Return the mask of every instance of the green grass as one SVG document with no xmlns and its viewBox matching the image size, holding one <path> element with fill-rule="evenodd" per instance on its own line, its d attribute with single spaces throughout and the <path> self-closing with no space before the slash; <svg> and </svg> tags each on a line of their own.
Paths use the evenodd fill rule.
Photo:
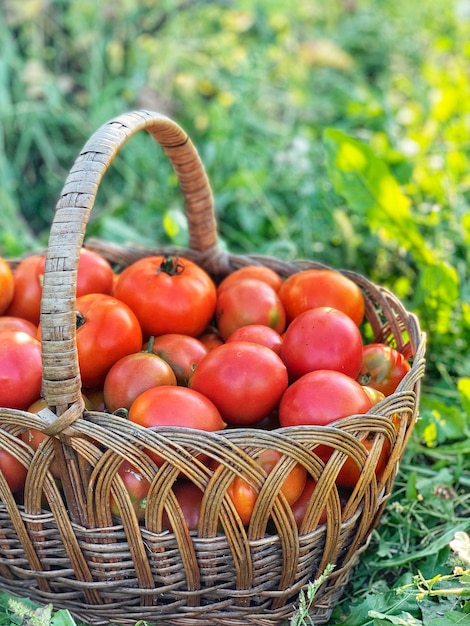
<svg viewBox="0 0 470 626">
<path fill-rule="evenodd" d="M 55 203 L 68 171 L 84 142 L 98 126 L 123 111 L 143 107 L 167 113 L 188 131 L 203 158 L 214 190 L 221 242 L 235 253 L 258 252 L 286 258 L 306 257 L 355 270 L 392 289 L 416 313 L 429 336 L 428 365 L 418 423 L 391 500 L 365 554 L 330 622 L 335 626 L 399 624 L 431 626 L 468 622 L 468 573 L 452 575 L 457 557 L 448 544 L 457 530 L 470 530 L 470 426 L 470 223 L 468 205 L 470 190 L 470 82 L 468 73 L 470 21 L 462 0 L 371 0 L 294 3 L 283 0 L 246 0 L 222 3 L 169 0 L 94 2 L 4 0 L 0 17 L 0 204 L 2 208 L 0 255 L 11 257 L 45 246 Z M 146 245 L 170 241 L 184 246 L 188 240 L 180 192 L 168 162 L 147 136 L 136 137 L 123 149 L 103 181 L 87 235 Z M 71 618 L 51 609 L 40 614 L 41 623 L 67 624 Z M 5 596 L 0 605 L 0 622 L 22 623 L 17 610 L 3 612 Z"/>
</svg>

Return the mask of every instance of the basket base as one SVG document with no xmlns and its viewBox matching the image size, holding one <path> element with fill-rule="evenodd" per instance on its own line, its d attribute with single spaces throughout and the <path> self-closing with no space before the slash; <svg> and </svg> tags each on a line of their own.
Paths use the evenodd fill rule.
<svg viewBox="0 0 470 626">
<path fill-rule="evenodd" d="M 67 598 L 67 594 L 48 594 L 35 590 L 33 600 L 41 604 L 53 604 L 54 609 L 66 609 L 77 619 L 93 626 L 109 626 L 110 623 L 121 626 L 134 626 L 137 622 L 142 621 L 151 626 L 287 626 L 296 606 L 288 605 L 276 610 L 260 607 L 233 607 L 231 599 L 224 607 L 222 602 L 216 608 L 212 606 L 190 607 L 182 605 L 177 609 L 173 603 L 170 612 L 166 612 L 164 605 L 158 607 L 130 606 L 124 601 L 101 606 L 81 604 Z M 368 546 L 363 546 L 348 564 L 340 570 L 333 572 L 317 594 L 317 601 L 312 605 L 309 615 L 315 625 L 327 624 L 335 607 L 340 600 L 349 581 L 353 569 L 359 560 L 359 555 Z M 6 586 L 0 578 L 0 591 L 15 595 L 19 598 L 25 598 L 25 584 L 20 581 L 10 581 Z"/>
</svg>

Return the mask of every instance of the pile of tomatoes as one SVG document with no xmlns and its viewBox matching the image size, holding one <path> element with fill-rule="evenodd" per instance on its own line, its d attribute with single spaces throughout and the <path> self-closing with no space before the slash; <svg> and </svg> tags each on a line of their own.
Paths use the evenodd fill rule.
<svg viewBox="0 0 470 626">
<path fill-rule="evenodd" d="M 248 265 L 232 273 L 217 284 L 201 267 L 184 257 L 151 256 L 138 260 L 117 275 L 105 257 L 84 248 L 80 255 L 76 289 L 77 350 L 86 409 L 120 414 L 145 427 L 180 426 L 213 432 L 235 427 L 266 428 L 308 425 L 326 425 L 349 415 L 367 413 L 376 402 L 393 393 L 411 365 L 394 347 L 379 343 L 365 343 L 361 331 L 365 308 L 364 296 L 358 286 L 344 275 L 331 269 L 307 269 L 284 278 L 265 265 Z M 25 258 L 12 270 L 7 262 L 0 258 L 0 406 L 36 412 L 46 405 L 41 397 L 42 380 L 40 310 L 45 257 L 41 253 Z M 283 481 L 282 490 L 299 524 L 316 484 L 298 463 Z M 244 525 L 249 523 L 258 493 L 242 476 L 235 476 L 227 491 Z M 126 485 L 138 516 L 143 517 L 149 484 L 128 461 L 123 461 L 118 471 Z M 197 513 L 202 493 L 192 484 L 179 477 L 174 487 L 190 529 L 197 527 Z M 27 470 L 7 450 L 0 450 L 0 468 L 14 493 L 22 491 Z M 346 462 L 337 478 L 338 487 L 351 488 L 358 479 L 359 469 Z M 283 456 L 275 450 L 263 450 L 255 459 L 268 475 Z M 35 450 L 46 436 L 32 429 L 21 433 L 21 438 Z M 164 461 L 150 451 L 146 451 L 158 467 Z M 332 451 L 324 448 L 325 462 Z"/>
</svg>

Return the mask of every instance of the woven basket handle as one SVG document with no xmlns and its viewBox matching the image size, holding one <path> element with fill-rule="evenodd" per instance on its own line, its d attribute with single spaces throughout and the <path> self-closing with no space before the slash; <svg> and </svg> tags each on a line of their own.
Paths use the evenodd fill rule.
<svg viewBox="0 0 470 626">
<path fill-rule="evenodd" d="M 190 238 L 189 247 L 200 252 L 205 252 L 217 248 L 217 235 L 212 192 L 202 163 L 196 150 L 187 134 L 172 120 L 160 114 L 146 111 L 134 111 L 120 116 L 106 123 L 93 134 L 82 149 L 70 171 L 60 195 L 51 227 L 47 251 L 41 308 L 41 330 L 43 357 L 43 395 L 49 406 L 56 407 L 56 414 L 66 413 L 69 405 L 81 403 L 81 384 L 76 345 L 75 289 L 79 254 L 83 243 L 85 231 L 101 180 L 120 148 L 138 131 L 147 130 L 161 146 L 168 157 L 177 175 L 184 198 Z M 70 424 L 75 419 L 71 415 Z"/>
</svg>

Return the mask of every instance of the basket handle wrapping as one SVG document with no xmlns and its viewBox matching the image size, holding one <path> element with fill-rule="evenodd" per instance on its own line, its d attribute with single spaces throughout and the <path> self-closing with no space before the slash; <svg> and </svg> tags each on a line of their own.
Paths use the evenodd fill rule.
<svg viewBox="0 0 470 626">
<path fill-rule="evenodd" d="M 57 434 L 72 424 L 82 411 L 81 383 L 76 343 L 75 293 L 78 262 L 86 227 L 102 178 L 121 147 L 138 131 L 145 130 L 159 143 L 170 160 L 179 181 L 184 198 L 190 238 L 189 244 L 192 249 L 204 253 L 217 250 L 217 232 L 212 191 L 202 162 L 190 138 L 174 121 L 160 114 L 143 110 L 123 114 L 101 126 L 88 140 L 72 166 L 60 195 L 51 227 L 47 249 L 40 317 L 43 361 L 43 396 L 50 407 L 54 407 L 58 419 L 45 430 L 49 435 Z"/>
</svg>

